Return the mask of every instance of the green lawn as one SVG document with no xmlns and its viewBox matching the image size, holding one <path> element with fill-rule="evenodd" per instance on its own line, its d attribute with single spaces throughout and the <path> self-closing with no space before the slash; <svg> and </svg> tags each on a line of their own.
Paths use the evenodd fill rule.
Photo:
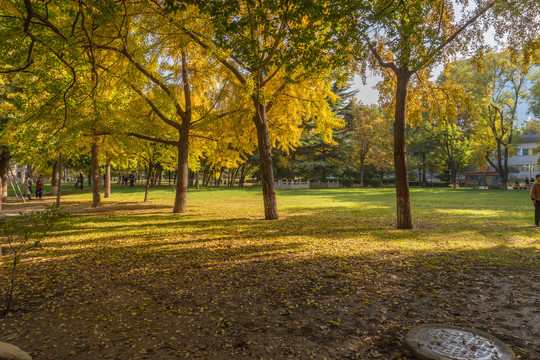
<svg viewBox="0 0 540 360">
<path fill-rule="evenodd" d="M 65 191 L 63 203 L 74 214 L 50 231 L 41 248 L 30 253 L 22 264 L 15 310 L 1 322 L 3 340 L 18 345 L 38 359 L 76 358 L 155 359 L 200 358 L 218 359 L 245 358 L 410 359 L 401 342 L 406 330 L 418 323 L 437 322 L 475 327 L 491 332 L 510 344 L 523 359 L 540 358 L 540 234 L 533 224 L 533 211 L 527 191 L 411 189 L 414 230 L 395 230 L 395 191 L 391 189 L 333 189 L 285 190 L 277 191 L 280 221 L 263 221 L 261 188 L 211 188 L 189 191 L 187 214 L 172 214 L 174 193 L 169 186 L 150 190 L 150 202 L 142 205 L 143 189 L 115 186 L 111 199 L 104 199 L 101 209 L 91 209 L 91 190 Z M 47 196 L 45 201 L 32 201 L 16 209 L 38 206 L 53 199 Z M 16 206 L 9 202 L 2 210 Z"/>
</svg>

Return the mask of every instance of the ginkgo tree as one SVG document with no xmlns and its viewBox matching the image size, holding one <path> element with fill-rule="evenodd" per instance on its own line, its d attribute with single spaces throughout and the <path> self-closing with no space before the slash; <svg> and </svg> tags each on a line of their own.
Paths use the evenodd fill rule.
<svg viewBox="0 0 540 360">
<path fill-rule="evenodd" d="M 391 149 L 391 135 L 388 120 L 384 115 L 381 109 L 375 105 L 367 106 L 357 102 L 353 102 L 347 112 L 346 119 L 350 124 L 352 135 L 352 147 L 351 158 L 359 169 L 360 175 L 360 185 L 364 188 L 364 170 L 366 164 L 373 164 L 376 168 L 385 169 L 389 168 L 392 164 Z"/>
<path fill-rule="evenodd" d="M 234 76 L 243 87 L 251 106 L 250 116 L 256 128 L 265 218 L 269 220 L 279 218 L 275 191 L 271 149 L 277 141 L 284 146 L 298 142 L 302 117 L 312 118 L 326 138 L 330 137 L 332 127 L 339 123 L 331 113 L 324 97 L 329 96 L 328 85 L 330 79 L 322 80 L 322 74 L 329 74 L 333 68 L 339 67 L 336 46 L 344 44 L 339 39 L 334 37 L 328 20 L 330 16 L 328 5 L 309 1 L 282 2 L 270 0 L 254 1 L 237 0 L 224 2 L 217 0 L 202 1 L 194 0 L 183 2 L 168 0 L 169 10 L 179 13 L 189 11 L 192 4 L 200 10 L 200 20 L 178 28 L 189 36 L 202 48 L 212 53 Z M 290 107 L 281 107 L 278 111 L 279 103 L 285 99 L 295 99 L 302 104 L 301 111 L 295 111 Z M 281 111 L 296 112 L 292 117 L 280 117 Z M 293 141 L 288 140 L 280 134 L 291 134 Z"/>
<path fill-rule="evenodd" d="M 155 117 L 146 116 L 147 119 L 158 119 L 162 124 L 148 132 L 150 122 L 142 125 L 138 122 L 132 122 L 123 127 L 126 133 L 143 140 L 161 143 L 176 147 L 178 152 L 176 197 L 173 212 L 182 213 L 186 211 L 188 180 L 188 172 L 192 138 L 197 138 L 212 142 L 226 141 L 224 136 L 227 123 L 222 120 L 233 113 L 241 111 L 241 103 L 235 103 L 226 99 L 234 90 L 234 84 L 223 73 L 222 65 L 212 60 L 192 39 L 181 33 L 175 33 L 173 29 L 195 19 L 183 13 L 176 16 L 164 13 L 158 4 L 150 3 L 137 4 L 125 3 L 129 10 L 115 22 L 110 24 L 105 33 L 119 33 L 114 39 L 94 43 L 95 47 L 118 59 L 109 66 L 100 66 L 102 70 L 127 83 L 133 92 L 143 100 L 146 111 Z M 222 126 L 215 126 L 215 122 L 221 122 Z"/>
</svg>

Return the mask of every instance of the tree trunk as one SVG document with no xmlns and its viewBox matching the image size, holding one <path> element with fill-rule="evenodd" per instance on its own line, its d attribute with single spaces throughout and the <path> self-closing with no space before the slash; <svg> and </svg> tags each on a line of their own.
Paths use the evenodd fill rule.
<svg viewBox="0 0 540 360">
<path fill-rule="evenodd" d="M 246 172 L 245 171 L 246 163 L 244 163 L 241 168 L 241 172 L 239 180 L 239 187 L 243 187 L 244 186 L 245 176 Z"/>
<path fill-rule="evenodd" d="M 51 180 L 51 195 L 55 196 L 58 192 L 59 188 L 60 176 L 60 163 L 58 162 L 53 165 L 53 170 Z"/>
<path fill-rule="evenodd" d="M 8 175 L 10 170 L 9 163 L 11 156 L 9 149 L 5 146 L 0 146 L 0 175 L 2 186 L 0 186 L 0 199 L 3 201 L 7 201 L 8 189 Z"/>
<path fill-rule="evenodd" d="M 508 164 L 508 151 L 507 147 L 504 154 L 501 153 L 502 142 L 497 138 L 497 164 L 494 163 L 487 153 L 485 158 L 488 163 L 497 171 L 501 178 L 501 187 L 504 191 L 508 189 L 508 177 L 509 173 Z"/>
<path fill-rule="evenodd" d="M 364 188 L 364 159 L 361 159 L 360 164 L 360 187 L 363 188 Z"/>
<path fill-rule="evenodd" d="M 238 167 L 233 169 L 232 169 L 231 173 L 229 186 L 233 188 L 240 169 L 240 167 Z"/>
<path fill-rule="evenodd" d="M 426 154 L 424 151 L 422 154 L 422 187 L 427 187 L 427 183 L 426 166 Z"/>
<path fill-rule="evenodd" d="M 296 159 L 296 154 L 294 151 L 291 155 L 291 164 L 289 170 L 290 181 L 294 181 L 295 177 L 295 166 L 294 166 Z"/>
<path fill-rule="evenodd" d="M 216 185 L 217 186 L 219 187 L 221 183 L 223 174 L 225 167 L 221 167 L 219 175 L 217 180 Z"/>
<path fill-rule="evenodd" d="M 159 163 L 158 170 L 156 176 L 157 177 L 156 179 L 157 181 L 156 186 L 161 186 L 162 184 L 162 178 L 163 166 L 160 164 Z"/>
<path fill-rule="evenodd" d="M 258 139 L 258 147 L 260 158 L 260 168 L 265 218 L 267 220 L 279 219 L 275 190 L 274 185 L 273 164 L 271 152 L 271 144 L 269 134 L 268 123 L 266 111 L 266 106 L 256 101 L 256 113 L 254 117 L 254 121 L 256 126 Z"/>
<path fill-rule="evenodd" d="M 58 176 L 57 181 L 56 202 L 56 206 L 60 206 L 61 196 L 61 189 L 62 179 L 60 175 L 62 171 L 62 164 L 63 163 L 59 162 L 57 163 L 56 164 L 57 172 Z"/>
<path fill-rule="evenodd" d="M 507 146 L 505 146 L 504 153 L 503 173 L 502 175 L 501 173 L 501 178 L 503 190 L 508 190 L 508 183 L 509 171 L 508 164 L 509 150 Z"/>
<path fill-rule="evenodd" d="M 30 166 L 32 165 L 27 165 L 26 168 L 27 168 L 26 171 L 27 174 L 26 175 L 31 178 L 29 179 L 34 179 L 34 175 L 35 167 Z"/>
<path fill-rule="evenodd" d="M 176 193 L 173 211 L 175 213 L 185 213 L 186 211 L 187 194 L 188 184 L 188 163 L 189 141 L 189 127 L 184 127 L 180 133 L 180 138 L 178 148 L 178 165 L 176 181 Z"/>
<path fill-rule="evenodd" d="M 101 203 L 100 190 L 99 188 L 100 182 L 99 166 L 98 159 L 98 153 L 99 149 L 97 144 L 91 144 L 91 157 L 92 175 L 93 197 L 93 201 L 92 206 L 93 208 L 100 207 Z"/>
<path fill-rule="evenodd" d="M 111 170 L 110 159 L 107 159 L 107 161 L 105 171 L 105 185 L 104 183 L 105 191 L 104 198 L 110 198 L 111 190 Z"/>
<path fill-rule="evenodd" d="M 449 165 L 451 176 L 451 181 L 453 189 L 457 189 L 457 168 L 454 162 L 452 161 L 450 161 Z"/>
<path fill-rule="evenodd" d="M 146 203 L 148 199 L 149 186 L 150 186 L 151 179 L 153 172 L 154 167 L 152 161 L 150 161 L 147 175 L 147 179 L 146 183 L 145 190 L 144 202 Z"/>
<path fill-rule="evenodd" d="M 190 170 L 188 172 L 188 187 L 193 187 L 194 183 L 194 172 Z"/>
<path fill-rule="evenodd" d="M 407 163 L 406 138 L 406 122 L 407 100 L 408 84 L 411 74 L 409 70 L 406 68 L 400 68 L 396 74 L 397 79 L 396 94 L 395 120 L 394 127 L 394 157 L 395 175 L 397 208 L 397 229 L 412 229 L 412 218 L 410 204 L 408 176 Z"/>
<path fill-rule="evenodd" d="M 198 191 L 199 189 L 199 172 L 197 169 L 195 176 L 195 187 Z"/>
<path fill-rule="evenodd" d="M 203 186 L 208 187 L 213 176 L 213 170 L 209 169 L 208 170 L 206 180 L 206 182 L 203 182 Z"/>
</svg>

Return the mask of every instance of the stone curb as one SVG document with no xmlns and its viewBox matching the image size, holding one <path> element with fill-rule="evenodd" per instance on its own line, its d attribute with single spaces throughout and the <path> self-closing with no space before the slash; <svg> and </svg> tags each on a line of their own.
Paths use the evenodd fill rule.
<svg viewBox="0 0 540 360">
<path fill-rule="evenodd" d="M 32 360 L 31 356 L 17 347 L 8 343 L 0 342 L 0 360 Z"/>
</svg>

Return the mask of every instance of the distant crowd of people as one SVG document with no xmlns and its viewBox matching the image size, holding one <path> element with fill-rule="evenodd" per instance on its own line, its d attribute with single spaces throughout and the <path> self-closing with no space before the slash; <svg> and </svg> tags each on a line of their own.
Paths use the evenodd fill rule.
<svg viewBox="0 0 540 360">
<path fill-rule="evenodd" d="M 523 180 L 523 183 L 518 182 L 520 181 L 515 181 L 513 185 L 511 186 L 515 189 L 529 189 L 530 187 L 535 181 L 536 180 L 531 177 L 529 180 L 529 178 L 525 176 Z"/>
<path fill-rule="evenodd" d="M 33 184 L 33 179 L 28 175 L 22 185 L 22 194 L 23 198 L 28 198 L 28 200 L 33 199 L 31 195 L 35 195 L 35 199 L 41 199 L 43 195 L 43 178 L 41 175 L 37 177 L 35 192 L 32 188 Z M 135 187 L 136 177 L 134 171 L 129 174 L 123 174 L 120 178 L 121 183 L 126 187 L 129 185 L 131 187 Z M 74 185 L 74 190 L 82 190 L 84 186 L 84 178 L 83 174 L 79 172 Z M 105 175 L 103 175 L 104 181 L 105 179 Z"/>
</svg>

